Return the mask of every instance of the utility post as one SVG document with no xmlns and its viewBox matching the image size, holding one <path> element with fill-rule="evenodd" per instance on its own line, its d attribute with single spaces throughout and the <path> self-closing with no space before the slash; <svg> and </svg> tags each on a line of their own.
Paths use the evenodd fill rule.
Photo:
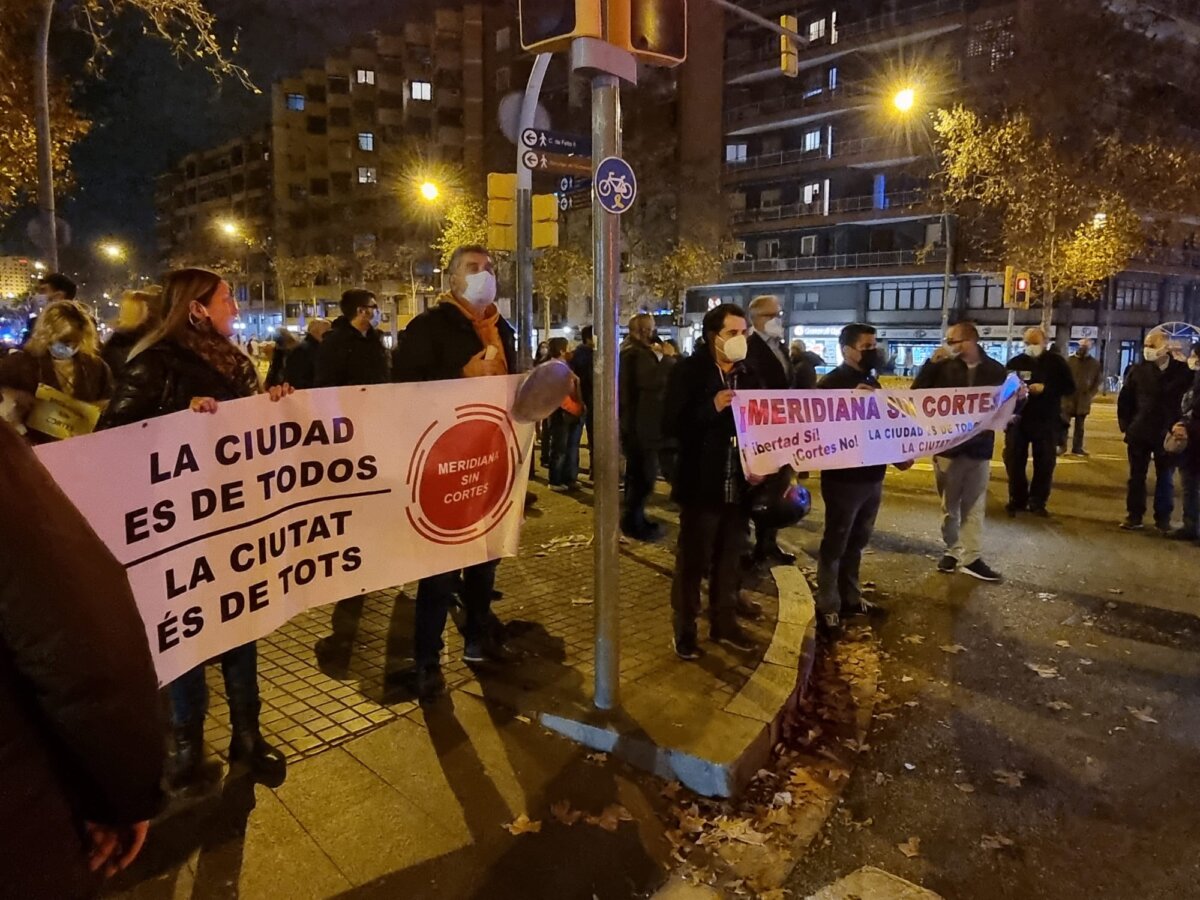
<svg viewBox="0 0 1200 900">
<path fill-rule="evenodd" d="M 518 364 L 520 371 L 528 371 L 532 366 L 534 356 L 533 335 L 533 265 L 532 250 L 533 228 L 532 197 L 532 174 L 524 161 L 524 149 L 518 139 L 516 154 L 517 189 L 516 196 L 516 220 L 517 226 L 516 257 Z M 518 133 L 522 133 L 534 125 L 541 89 L 552 55 L 549 51 L 537 54 L 531 70 L 522 104 Z"/>
</svg>

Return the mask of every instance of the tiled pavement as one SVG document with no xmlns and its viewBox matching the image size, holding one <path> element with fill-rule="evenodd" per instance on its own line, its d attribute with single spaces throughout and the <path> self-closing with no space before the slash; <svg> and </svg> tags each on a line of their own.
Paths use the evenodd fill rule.
<svg viewBox="0 0 1200 900">
<path fill-rule="evenodd" d="M 591 493 L 587 488 L 575 496 L 553 494 L 539 480 L 530 485 L 540 499 L 523 528 L 521 556 L 501 563 L 496 586 L 506 595 L 493 609 L 507 624 L 511 646 L 520 653 L 520 662 L 504 673 L 504 689 L 492 692 L 488 670 L 474 671 L 461 661 L 462 643 L 454 626 L 447 629 L 444 670 L 450 689 L 469 687 L 474 693 L 518 707 L 535 704 L 538 691 L 553 690 L 556 703 L 565 700 L 584 708 L 589 702 L 593 672 Z M 318 666 L 314 647 L 329 631 L 330 606 L 310 610 L 259 642 L 259 675 L 263 704 L 261 721 L 265 732 L 293 761 L 320 753 L 411 712 L 416 707 L 410 677 L 414 586 L 369 594 L 360 620 L 355 650 L 345 669 Z M 685 667 L 671 652 L 669 592 L 677 518 L 660 495 L 656 516 L 668 526 L 668 536 L 657 544 L 623 543 L 621 558 L 621 683 L 627 687 L 664 680 Z M 691 693 L 722 709 L 746 683 L 760 660 L 762 652 L 741 656 L 711 646 L 708 660 L 685 675 Z M 228 740 L 228 718 L 219 666 L 209 666 L 208 678 L 213 700 L 206 735 L 214 749 L 222 752 Z M 775 611 L 770 590 L 763 585 L 765 594 L 757 595 L 772 621 Z M 765 646 L 770 632 L 757 631 Z"/>
</svg>

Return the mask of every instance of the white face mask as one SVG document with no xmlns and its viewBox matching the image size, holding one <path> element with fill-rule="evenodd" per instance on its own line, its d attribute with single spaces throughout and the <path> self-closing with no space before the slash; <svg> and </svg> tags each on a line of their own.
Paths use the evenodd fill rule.
<svg viewBox="0 0 1200 900">
<path fill-rule="evenodd" d="M 1032 344 L 1027 346 L 1026 351 L 1027 355 L 1035 359 L 1039 357 L 1044 353 L 1045 349 L 1044 345 L 1038 344 Z"/>
<path fill-rule="evenodd" d="M 467 276 L 464 298 L 476 308 L 481 309 L 485 308 L 495 300 L 497 289 L 495 275 L 491 271 L 485 270 Z"/>
<path fill-rule="evenodd" d="M 53 342 L 49 348 L 49 353 L 52 358 L 56 360 L 63 361 L 68 360 L 74 357 L 78 351 L 78 347 L 67 344 L 63 342 Z"/>
<path fill-rule="evenodd" d="M 732 363 L 742 362 L 746 357 L 748 350 L 747 338 L 743 335 L 736 335 L 725 340 L 719 348 L 726 360 Z"/>
<path fill-rule="evenodd" d="M 1162 352 L 1160 349 L 1151 347 L 1144 347 L 1143 354 L 1145 360 L 1151 362 L 1156 362 L 1162 357 Z"/>
<path fill-rule="evenodd" d="M 1200 371 L 1200 358 L 1193 357 L 1188 359 L 1188 364 L 1190 370 L 1196 371 Z"/>
<path fill-rule="evenodd" d="M 771 338 L 782 339 L 785 334 L 785 328 L 782 321 L 778 318 L 771 318 L 765 324 L 763 330 L 766 335 Z"/>
</svg>

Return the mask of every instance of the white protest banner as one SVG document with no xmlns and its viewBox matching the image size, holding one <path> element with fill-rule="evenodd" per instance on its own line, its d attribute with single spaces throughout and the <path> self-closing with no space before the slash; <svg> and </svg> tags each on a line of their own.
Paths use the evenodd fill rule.
<svg viewBox="0 0 1200 900">
<path fill-rule="evenodd" d="M 1002 430 L 1014 413 L 1020 383 L 1014 374 L 1001 386 L 915 390 L 874 390 L 736 391 L 733 408 L 743 469 L 747 475 L 768 476 L 789 465 L 800 472 L 899 463 L 937 454 L 972 439 L 980 430 Z"/>
<path fill-rule="evenodd" d="M 331 388 L 299 392 L 274 403 L 264 395 L 221 404 L 216 414 L 183 412 L 38 448 L 42 462 L 126 569 L 145 625 L 160 684 L 225 651 L 265 635 L 307 608 L 517 553 L 534 428 L 513 422 L 509 414 L 521 377 L 512 376 L 438 382 Z"/>
</svg>

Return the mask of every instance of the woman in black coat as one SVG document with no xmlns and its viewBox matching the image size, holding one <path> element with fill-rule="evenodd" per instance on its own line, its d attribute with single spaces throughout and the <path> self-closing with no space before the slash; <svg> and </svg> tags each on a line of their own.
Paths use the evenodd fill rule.
<svg viewBox="0 0 1200 900">
<path fill-rule="evenodd" d="M 220 402 L 251 396 L 262 391 L 254 364 L 231 340 L 239 307 L 227 284 L 216 273 L 192 267 L 167 274 L 162 295 L 169 312 L 164 323 L 133 350 L 111 402 L 101 420 L 100 427 L 114 427 L 188 409 L 198 412 L 215 413 Z M 265 741 L 260 732 L 256 645 L 252 642 L 225 652 L 220 658 L 230 710 L 232 737 L 228 756 L 231 763 L 243 762 L 271 781 L 281 780 L 286 765 L 282 754 Z M 170 781 L 173 789 L 179 791 L 203 787 L 213 767 L 205 762 L 203 751 L 203 725 L 208 703 L 203 665 L 184 674 L 169 685 L 174 743 L 174 757 Z M 291 390 L 285 385 L 269 390 L 274 401 Z"/>
</svg>

